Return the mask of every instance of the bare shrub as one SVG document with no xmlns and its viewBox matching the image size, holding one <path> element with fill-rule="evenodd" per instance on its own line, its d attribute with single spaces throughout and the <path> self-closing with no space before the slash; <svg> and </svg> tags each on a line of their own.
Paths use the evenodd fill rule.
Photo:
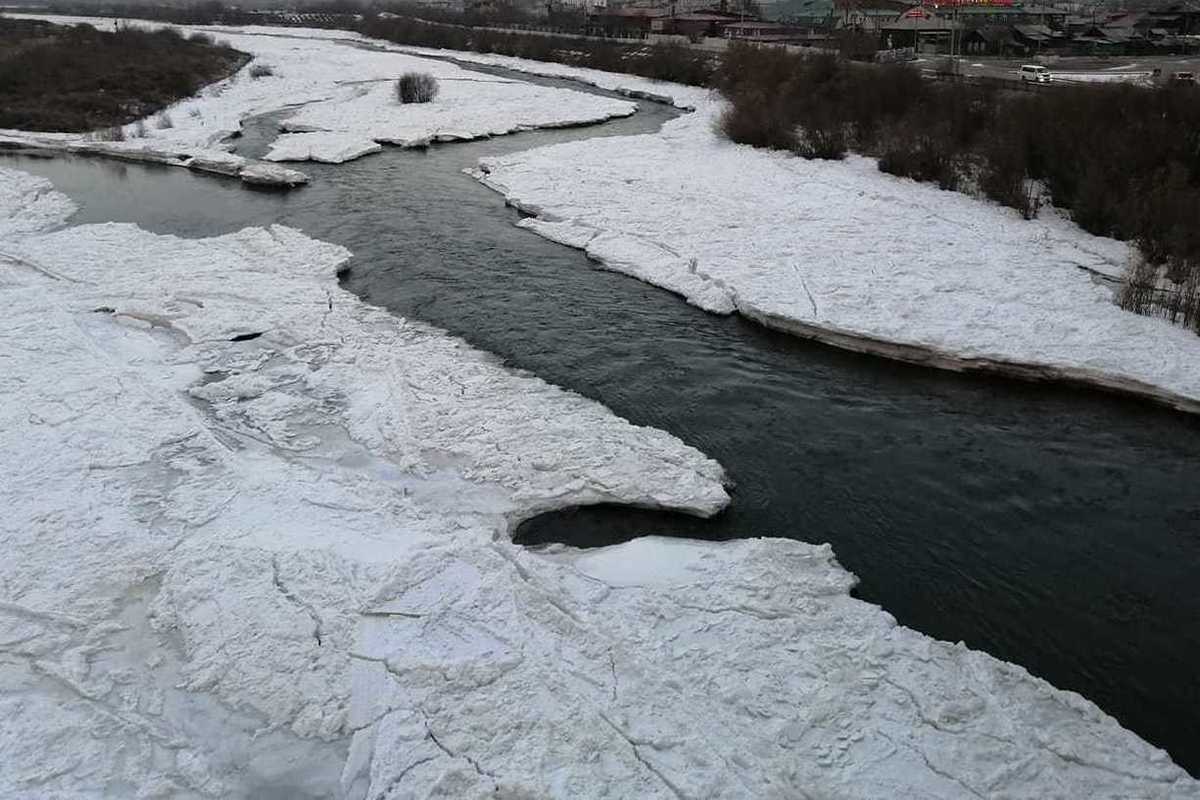
<svg viewBox="0 0 1200 800">
<path fill-rule="evenodd" d="M 170 129 L 175 126 L 171 117 L 167 112 L 162 112 L 155 120 L 155 127 L 160 130 Z"/>
<path fill-rule="evenodd" d="M 1133 261 L 1128 267 L 1118 295 L 1118 303 L 1121 308 L 1140 314 L 1149 314 L 1152 309 L 1157 288 L 1158 268 L 1143 258 L 1135 256 Z"/>
<path fill-rule="evenodd" d="M 845 157 L 848 149 L 847 124 L 838 114 L 832 112 L 826 107 L 819 105 L 815 108 L 802 111 L 802 119 L 797 132 L 795 152 L 804 158 L 813 159 L 840 160 Z"/>
<path fill-rule="evenodd" d="M 693 85 L 704 85 L 710 81 L 714 70 L 710 55 L 681 44 L 653 44 L 643 57 L 631 62 L 632 69 L 635 73 L 649 78 Z"/>
<path fill-rule="evenodd" d="M 1174 324 L 1182 325 L 1200 333 L 1200 263 L 1172 259 L 1167 265 L 1157 265 L 1139 256 L 1127 272 L 1118 295 L 1118 302 L 1121 308 L 1140 314 L 1161 317 Z"/>
<path fill-rule="evenodd" d="M 428 73 L 409 72 L 402 75 L 397 82 L 396 89 L 397 97 L 401 103 L 428 103 L 435 99 L 439 90 L 438 82 L 434 76 Z"/>
<path fill-rule="evenodd" d="M 798 148 L 797 125 L 778 101 L 764 95 L 745 94 L 730 104 L 723 112 L 718 123 L 719 129 L 732 141 L 753 146 L 777 149 L 794 150 Z"/>
<path fill-rule="evenodd" d="M 256 79 L 273 76 L 275 73 L 273 68 L 269 65 L 261 63 L 257 63 L 252 65 L 249 72 L 251 78 Z"/>
<path fill-rule="evenodd" d="M 142 138 L 146 138 L 147 134 L 147 128 L 144 120 L 139 120 L 133 125 L 132 137 L 140 139 Z"/>
<path fill-rule="evenodd" d="M 935 122 L 926 125 L 912 118 L 909 130 L 893 129 L 887 137 L 878 155 L 878 168 L 883 172 L 923 182 L 936 182 L 941 189 L 953 190 L 960 186 L 968 169 L 963 155 L 955 148 L 952 135 L 948 124 Z"/>
<path fill-rule="evenodd" d="M 123 127 L 119 126 L 115 126 L 94 131 L 87 134 L 87 138 L 92 141 L 103 142 L 122 142 L 126 140 L 126 136 Z"/>
</svg>

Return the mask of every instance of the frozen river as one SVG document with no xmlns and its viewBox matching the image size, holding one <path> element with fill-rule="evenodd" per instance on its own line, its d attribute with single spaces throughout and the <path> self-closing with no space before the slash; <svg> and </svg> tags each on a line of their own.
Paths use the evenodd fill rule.
<svg viewBox="0 0 1200 800">
<path fill-rule="evenodd" d="M 644 102 L 636 116 L 594 128 L 537 132 L 416 151 L 391 150 L 340 166 L 306 164 L 313 185 L 289 194 L 255 192 L 226 181 L 170 169 L 93 160 L 6 155 L 0 163 L 48 177 L 82 207 L 74 222 L 131 221 L 153 231 L 197 238 L 277 222 L 349 248 L 355 255 L 344 285 L 368 301 L 447 329 L 515 366 L 598 401 L 635 423 L 663 428 L 723 463 L 736 484 L 732 509 L 711 522 L 607 507 L 546 515 L 527 523 L 518 534 L 525 542 L 564 541 L 583 546 L 620 541 L 650 530 L 706 538 L 768 535 L 831 543 L 840 561 L 862 579 L 857 595 L 883 606 L 903 623 L 940 639 L 960 640 L 1085 695 L 1195 774 L 1200 772 L 1200 600 L 1193 585 L 1200 568 L 1200 421 L 1143 404 L 1079 390 L 952 375 L 849 354 L 770 332 L 739 319 L 710 315 L 661 290 L 592 266 L 581 254 L 514 227 L 518 214 L 461 170 L 488 156 L 590 136 L 655 131 L 674 111 Z M 269 118 L 249 127 L 238 152 L 261 156 L 275 123 Z"/>
</svg>

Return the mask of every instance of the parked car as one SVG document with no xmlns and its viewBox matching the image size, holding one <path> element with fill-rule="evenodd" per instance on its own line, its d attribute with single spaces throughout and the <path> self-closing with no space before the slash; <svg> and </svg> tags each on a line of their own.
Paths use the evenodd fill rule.
<svg viewBox="0 0 1200 800">
<path fill-rule="evenodd" d="M 1188 71 L 1177 71 L 1172 74 L 1169 80 L 1171 85 L 1180 86 L 1195 86 L 1197 83 L 1196 73 Z"/>
<path fill-rule="evenodd" d="M 1039 65 L 1022 65 L 1019 70 L 1020 77 L 1023 82 L 1048 83 L 1052 82 L 1052 75 L 1046 67 Z"/>
</svg>

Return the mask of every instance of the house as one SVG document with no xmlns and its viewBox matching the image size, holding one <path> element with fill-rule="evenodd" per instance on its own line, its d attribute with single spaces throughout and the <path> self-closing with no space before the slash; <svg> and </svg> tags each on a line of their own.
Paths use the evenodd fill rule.
<svg viewBox="0 0 1200 800">
<path fill-rule="evenodd" d="M 999 56 L 1009 57 L 1023 55 L 1027 52 L 1027 48 L 1014 38 L 1012 28 L 1005 25 L 985 25 L 968 31 L 963 34 L 962 45 L 963 52 L 967 54 Z"/>
<path fill-rule="evenodd" d="M 1061 32 L 1053 30 L 1046 25 L 1028 24 L 1019 24 L 1011 26 L 1012 35 L 1015 41 L 1024 48 L 1025 53 L 1037 53 L 1059 47 L 1065 42 L 1065 38 Z"/>
<path fill-rule="evenodd" d="M 721 36 L 723 27 L 728 24 L 742 20 L 746 15 L 715 10 L 706 10 L 687 13 L 681 13 L 651 19 L 651 31 L 655 33 L 681 35 L 688 36 L 693 38 Z"/>
<path fill-rule="evenodd" d="M 1180 2 L 1154 8 L 1147 12 L 1152 19 L 1154 27 L 1167 31 L 1170 36 L 1183 36 L 1200 35 L 1200 3 L 1195 0 L 1188 0 L 1188 2 Z"/>
<path fill-rule="evenodd" d="M 626 7 L 624 8 L 597 8 L 588 20 L 588 33 L 595 35 L 620 37 L 643 38 L 651 32 L 653 20 L 666 16 L 670 13 L 667 9 L 642 7 Z"/>
<path fill-rule="evenodd" d="M 978 3 L 971 0 L 960 0 L 935 6 L 933 11 L 937 16 L 959 20 L 967 29 L 993 25 L 1044 25 L 1057 30 L 1064 27 L 1069 13 L 1064 10 L 1052 7 L 1032 4 L 1021 4 L 1009 1 L 986 4 Z"/>
<path fill-rule="evenodd" d="M 919 7 L 915 7 L 894 21 L 881 25 L 880 33 L 890 48 L 916 47 L 918 51 L 929 52 L 949 52 L 952 31 L 961 31 L 965 28 L 961 22 L 933 15 Z"/>
</svg>

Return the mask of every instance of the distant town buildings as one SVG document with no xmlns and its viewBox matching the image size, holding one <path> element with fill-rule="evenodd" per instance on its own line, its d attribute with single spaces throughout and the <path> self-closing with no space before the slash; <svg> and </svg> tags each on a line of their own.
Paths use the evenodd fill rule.
<svg viewBox="0 0 1200 800">
<path fill-rule="evenodd" d="M 695 42 L 740 40 L 766 43 L 845 48 L 853 38 L 856 57 L 863 49 L 889 51 L 917 48 L 924 52 L 947 52 L 952 40 L 957 51 L 969 54 L 1020 57 L 1039 54 L 1119 54 L 1186 53 L 1200 51 L 1200 0 L 1167 1 L 1136 11 L 1107 11 L 1092 7 L 1084 14 L 1078 1 L 1069 6 L 1025 0 L 417 0 L 418 4 L 444 11 L 470 11 L 477 17 L 495 14 L 505 26 L 522 28 L 521 14 L 530 20 L 528 27 L 615 38 L 683 37 Z"/>
</svg>

